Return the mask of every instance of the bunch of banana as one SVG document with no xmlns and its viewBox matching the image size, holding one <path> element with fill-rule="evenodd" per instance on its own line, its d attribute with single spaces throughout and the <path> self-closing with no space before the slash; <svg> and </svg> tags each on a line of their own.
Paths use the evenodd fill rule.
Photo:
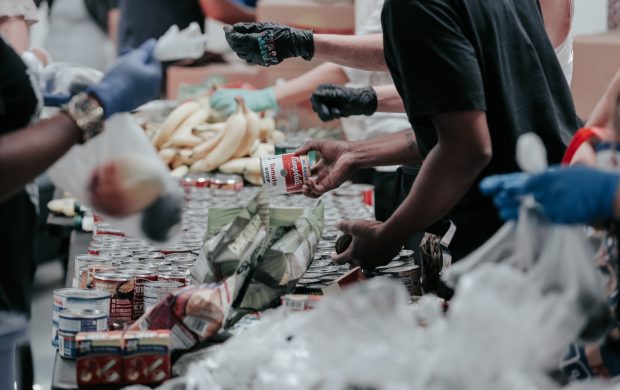
<svg viewBox="0 0 620 390">
<path fill-rule="evenodd" d="M 181 177 L 190 172 L 210 172 L 218 169 L 223 172 L 242 174 L 250 183 L 262 184 L 259 157 L 274 155 L 274 143 L 282 141 L 285 135 L 275 129 L 275 121 L 271 118 L 260 118 L 256 113 L 249 109 L 241 97 L 237 98 L 237 111 L 222 122 L 216 111 L 211 109 L 208 96 L 183 103 L 172 112 L 152 137 L 152 142 L 157 149 L 160 157 L 171 168 L 174 176 Z"/>
</svg>

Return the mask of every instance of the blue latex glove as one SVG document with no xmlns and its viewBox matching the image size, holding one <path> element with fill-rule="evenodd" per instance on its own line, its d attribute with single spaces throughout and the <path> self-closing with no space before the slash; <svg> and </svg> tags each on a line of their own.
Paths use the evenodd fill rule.
<svg viewBox="0 0 620 390">
<path fill-rule="evenodd" d="M 128 112 L 159 96 L 162 77 L 161 64 L 153 57 L 156 41 L 152 39 L 146 42 L 138 48 L 119 58 L 100 83 L 86 90 L 96 95 L 103 107 L 106 118 L 120 112 Z"/>
<path fill-rule="evenodd" d="M 244 100 L 248 108 L 256 112 L 264 111 L 268 109 L 277 110 L 279 107 L 272 87 L 264 89 L 258 90 L 234 89 L 222 89 L 215 92 L 212 96 L 210 100 L 212 108 L 225 115 L 231 115 L 236 109 L 237 104 L 235 100 L 236 96 L 241 96 Z"/>
<path fill-rule="evenodd" d="M 506 219 L 518 217 L 519 198 L 531 193 L 541 208 L 542 214 L 553 223 L 564 224 L 591 223 L 603 221 L 613 217 L 614 199 L 620 179 L 620 173 L 608 172 L 581 166 L 547 171 L 543 173 L 530 176 L 524 174 L 495 176 L 485 179 L 481 184 L 482 192 L 494 196 L 494 202 L 500 209 L 500 215 Z"/>
<path fill-rule="evenodd" d="M 43 94 L 44 106 L 49 107 L 60 107 L 65 104 L 69 102 L 71 100 L 72 96 L 67 94 Z"/>
</svg>

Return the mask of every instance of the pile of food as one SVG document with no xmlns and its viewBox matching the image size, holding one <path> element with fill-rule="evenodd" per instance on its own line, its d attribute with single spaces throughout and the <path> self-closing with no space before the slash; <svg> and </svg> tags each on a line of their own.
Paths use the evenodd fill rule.
<svg viewBox="0 0 620 390">
<path fill-rule="evenodd" d="M 174 176 L 181 177 L 190 172 L 211 172 L 218 170 L 223 173 L 231 173 L 243 175 L 248 182 L 258 185 L 262 184 L 259 158 L 275 154 L 275 144 L 284 141 L 284 134 L 276 129 L 274 118 L 262 117 L 248 108 L 242 98 L 237 98 L 237 110 L 227 118 L 223 118 L 218 112 L 210 107 L 209 96 L 183 102 L 174 109 L 160 125 L 151 123 L 147 132 L 160 157 L 171 169 Z"/>
</svg>

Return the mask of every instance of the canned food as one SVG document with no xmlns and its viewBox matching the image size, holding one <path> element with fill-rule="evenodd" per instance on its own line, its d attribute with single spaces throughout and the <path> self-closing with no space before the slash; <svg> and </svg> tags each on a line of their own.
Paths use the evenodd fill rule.
<svg viewBox="0 0 620 390">
<path fill-rule="evenodd" d="M 61 357 L 69 359 L 76 359 L 77 355 L 77 347 L 76 338 L 77 332 L 68 332 L 58 331 L 58 352 Z"/>
<path fill-rule="evenodd" d="M 181 184 L 184 188 L 188 189 L 193 188 L 202 188 L 209 187 L 211 183 L 211 180 L 213 176 L 212 174 L 202 173 L 193 173 L 187 175 L 181 179 Z"/>
<path fill-rule="evenodd" d="M 403 249 L 400 253 L 398 257 L 399 260 L 405 262 L 412 262 L 415 260 L 414 256 L 414 252 L 413 250 Z"/>
<path fill-rule="evenodd" d="M 214 189 L 231 190 L 238 191 L 243 188 L 243 178 L 238 175 L 232 175 L 216 174 L 211 181 L 210 188 Z"/>
<path fill-rule="evenodd" d="M 150 252 L 146 253 L 141 253 L 138 255 L 134 255 L 134 257 L 136 257 L 140 259 L 141 260 L 151 260 L 156 259 L 160 260 L 165 258 L 164 254 L 160 252 Z"/>
<path fill-rule="evenodd" d="M 137 268 L 133 268 L 135 269 L 122 271 L 125 273 L 134 276 L 135 288 L 134 297 L 133 316 L 132 320 L 136 320 L 141 317 L 145 310 L 144 305 L 144 286 L 146 282 L 153 281 L 157 280 L 157 270 L 149 270 Z"/>
<path fill-rule="evenodd" d="M 188 270 L 176 269 L 176 270 L 165 272 L 159 272 L 157 276 L 158 280 L 167 281 L 174 281 L 182 283 L 183 286 L 188 286 L 190 283 L 190 271 Z"/>
<path fill-rule="evenodd" d="M 112 272 L 116 270 L 116 266 L 109 264 L 104 263 L 102 264 L 90 264 L 86 266 L 81 267 L 80 269 L 79 288 L 88 289 L 93 289 L 93 277 L 95 273 L 100 272 Z"/>
<path fill-rule="evenodd" d="M 144 308 L 145 312 L 146 312 L 155 306 L 169 294 L 184 286 L 181 282 L 173 281 L 165 281 L 159 280 L 157 281 L 146 281 L 144 284 Z"/>
<path fill-rule="evenodd" d="M 64 332 L 72 332 L 74 333 L 85 332 L 107 331 L 108 327 L 108 314 L 97 310 L 84 310 L 80 311 L 66 311 L 59 314 L 59 331 Z"/>
<path fill-rule="evenodd" d="M 119 243 L 125 240 L 122 236 L 108 235 L 100 235 L 98 236 L 94 236 L 93 238 L 93 242 L 98 242 L 115 243 Z"/>
<path fill-rule="evenodd" d="M 112 259 L 104 255 L 91 255 L 86 254 L 82 255 L 75 256 L 74 261 L 74 277 L 77 282 L 80 278 L 80 271 L 82 267 L 87 266 L 93 264 L 111 264 Z"/>
<path fill-rule="evenodd" d="M 398 268 L 406 265 L 407 264 L 403 261 L 397 260 L 393 260 L 388 264 L 384 266 L 380 266 L 375 268 L 376 271 L 381 273 L 388 272 L 392 269 L 394 268 Z"/>
<path fill-rule="evenodd" d="M 416 265 L 409 265 L 401 267 L 389 269 L 388 272 L 394 277 L 402 281 L 405 286 L 409 292 L 411 296 L 421 296 L 422 292 L 420 278 L 420 267 Z"/>
<path fill-rule="evenodd" d="M 53 291 L 52 346 L 58 347 L 58 337 L 57 333 L 59 324 L 59 317 L 60 313 L 69 310 L 77 311 L 90 309 L 99 311 L 103 313 L 109 313 L 110 303 L 110 294 L 106 292 L 72 288 L 58 289 Z"/>
<path fill-rule="evenodd" d="M 127 250 L 112 250 L 108 251 L 102 251 L 99 256 L 104 256 L 108 257 L 112 259 L 126 258 L 131 257 L 132 253 L 131 251 Z"/>
<path fill-rule="evenodd" d="M 165 260 L 166 260 L 172 263 L 176 261 L 195 261 L 197 258 L 197 256 L 191 253 L 176 253 L 174 254 L 170 254 L 165 256 Z"/>
<path fill-rule="evenodd" d="M 264 183 L 270 193 L 275 194 L 288 194 L 301 192 L 304 184 L 310 176 L 310 163 L 307 155 L 298 156 L 294 154 L 285 154 L 276 156 L 261 158 L 261 169 Z"/>
<path fill-rule="evenodd" d="M 191 253 L 191 248 L 188 247 L 184 245 L 174 245 L 166 248 L 162 248 L 160 251 L 162 254 L 167 255 L 178 253 Z"/>
<path fill-rule="evenodd" d="M 135 288 L 134 276 L 124 273 L 115 272 L 113 273 L 99 273 L 94 275 L 94 288 L 95 290 L 108 292 L 111 296 L 110 302 L 109 319 L 109 326 L 111 330 L 120 330 L 131 323 L 133 318 L 133 312 Z"/>
</svg>

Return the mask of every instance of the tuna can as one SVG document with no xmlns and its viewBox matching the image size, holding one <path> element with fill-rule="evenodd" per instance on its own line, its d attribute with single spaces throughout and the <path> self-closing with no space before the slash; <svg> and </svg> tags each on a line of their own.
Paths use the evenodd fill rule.
<svg viewBox="0 0 620 390">
<path fill-rule="evenodd" d="M 195 261 L 197 258 L 197 256 L 191 253 L 178 253 L 174 254 L 170 254 L 165 256 L 166 260 L 172 263 L 179 261 L 190 261 L 188 260 Z"/>
<path fill-rule="evenodd" d="M 133 316 L 132 318 L 134 321 L 141 317 L 145 310 L 144 303 L 144 286 L 146 282 L 153 281 L 157 281 L 157 271 L 153 270 L 148 270 L 137 268 L 132 269 L 134 270 L 126 270 L 122 272 L 134 276 L 135 290 L 134 295 Z"/>
<path fill-rule="evenodd" d="M 66 311 L 59 314 L 59 332 L 71 332 L 75 333 L 84 332 L 91 332 L 106 331 L 108 328 L 108 314 L 97 310 L 84 310 L 80 311 Z"/>
<path fill-rule="evenodd" d="M 155 306 L 169 294 L 183 287 L 183 285 L 181 282 L 171 281 L 163 281 L 159 280 L 157 281 L 146 281 L 144 284 L 144 308 L 145 312 L 146 312 Z"/>
<path fill-rule="evenodd" d="M 111 295 L 109 315 L 109 328 L 112 330 L 121 330 L 132 322 L 134 301 L 135 285 L 134 276 L 125 273 L 113 272 L 108 273 L 99 273 L 94 275 L 94 289 L 98 291 L 103 291 L 107 292 Z"/>
<path fill-rule="evenodd" d="M 182 286 L 188 286 L 190 283 L 190 270 L 185 270 L 177 269 L 173 271 L 163 272 L 160 271 L 158 275 L 158 280 L 165 281 L 173 281 L 182 283 Z"/>
<path fill-rule="evenodd" d="M 58 347 L 58 337 L 57 333 L 60 319 L 59 314 L 65 311 L 97 310 L 105 314 L 109 313 L 110 303 L 110 294 L 106 292 L 81 289 L 71 288 L 58 289 L 53 291 L 53 304 L 52 337 L 52 346 Z"/>
<path fill-rule="evenodd" d="M 238 175 L 234 175 L 216 174 L 211 181 L 210 188 L 214 189 L 223 190 L 231 190 L 238 191 L 243 188 L 243 178 Z"/>
<path fill-rule="evenodd" d="M 112 272 L 116 270 L 116 266 L 109 264 L 104 263 L 102 264 L 91 264 L 81 267 L 80 272 L 79 284 L 79 288 L 88 289 L 93 289 L 93 277 L 95 273 L 100 272 Z"/>
<path fill-rule="evenodd" d="M 115 260 L 121 258 L 128 258 L 132 256 L 132 252 L 128 250 L 113 250 L 109 251 L 104 251 L 100 252 L 100 256 L 105 256 L 107 257 Z"/>
<path fill-rule="evenodd" d="M 422 294 L 421 284 L 420 277 L 420 267 L 416 265 L 409 265 L 401 267 L 393 268 L 386 271 L 395 278 L 401 280 L 409 292 L 411 296 L 421 296 Z"/>
<path fill-rule="evenodd" d="M 140 259 L 141 260 L 161 260 L 165 259 L 165 255 L 163 253 L 159 252 L 150 252 L 146 253 L 142 253 L 139 255 L 133 255 L 136 257 Z"/>
<path fill-rule="evenodd" d="M 310 165 L 308 157 L 305 155 L 299 156 L 292 154 L 287 154 L 261 158 L 261 168 L 264 184 L 268 189 L 271 194 L 288 194 L 301 192 L 304 184 L 310 176 Z"/>
<path fill-rule="evenodd" d="M 93 264 L 111 264 L 112 259 L 104 255 L 91 255 L 86 254 L 82 255 L 75 256 L 74 261 L 74 279 L 79 282 L 80 276 L 80 271 L 82 267 L 87 266 Z"/>
</svg>

